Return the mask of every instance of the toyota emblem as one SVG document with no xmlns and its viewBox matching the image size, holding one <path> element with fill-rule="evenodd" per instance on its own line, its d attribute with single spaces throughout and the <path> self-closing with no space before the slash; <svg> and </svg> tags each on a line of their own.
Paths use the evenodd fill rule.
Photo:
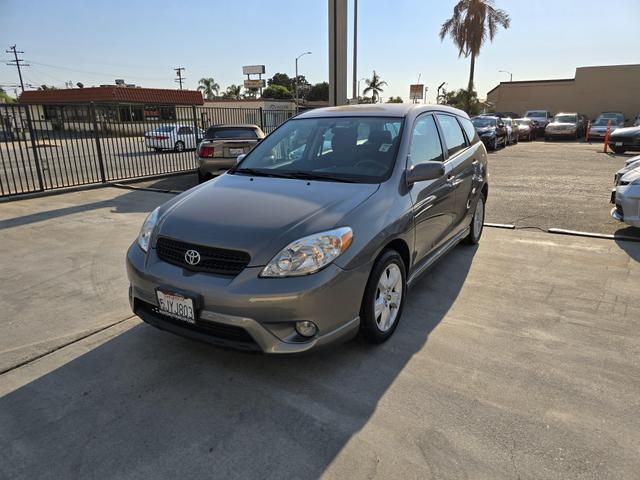
<svg viewBox="0 0 640 480">
<path fill-rule="evenodd" d="M 195 250 L 187 250 L 185 253 L 184 257 L 186 262 L 190 265 L 196 265 L 200 262 L 201 258 L 199 252 Z"/>
</svg>

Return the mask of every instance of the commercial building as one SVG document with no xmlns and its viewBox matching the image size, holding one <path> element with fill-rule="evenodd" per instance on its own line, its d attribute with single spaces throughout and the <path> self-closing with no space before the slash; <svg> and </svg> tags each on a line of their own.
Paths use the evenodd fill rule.
<svg viewBox="0 0 640 480">
<path fill-rule="evenodd" d="M 582 113 L 593 119 L 602 111 L 622 111 L 627 119 L 632 119 L 640 113 L 640 64 L 628 65 L 581 67 L 576 69 L 575 77 L 566 79 L 502 82 L 487 93 L 487 101 L 498 111 L 510 111 L 522 114 L 527 110 L 540 109 L 556 113 L 563 111 Z"/>
</svg>

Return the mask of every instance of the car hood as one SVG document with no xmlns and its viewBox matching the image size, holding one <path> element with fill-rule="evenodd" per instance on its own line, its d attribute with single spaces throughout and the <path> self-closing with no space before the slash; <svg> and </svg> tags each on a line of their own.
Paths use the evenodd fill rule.
<svg viewBox="0 0 640 480">
<path fill-rule="evenodd" d="M 636 162 L 640 161 L 640 155 L 637 155 L 626 160 L 625 163 L 625 167 L 627 167 L 630 165 L 635 163 Z"/>
<path fill-rule="evenodd" d="M 640 135 L 640 127 L 627 127 L 625 128 L 617 128 L 614 133 L 615 137 L 634 137 Z"/>
<path fill-rule="evenodd" d="M 476 129 L 478 134 L 480 135 L 494 132 L 496 129 L 496 127 L 481 127 L 483 128 L 478 128 Z"/>
<path fill-rule="evenodd" d="M 554 128 L 556 127 L 561 128 L 566 128 L 568 127 L 573 128 L 577 127 L 577 123 L 567 122 L 552 122 L 547 125 L 547 127 Z"/>
<path fill-rule="evenodd" d="M 161 218 L 157 228 L 157 236 L 164 236 L 199 245 L 245 251 L 251 256 L 250 266 L 260 266 L 265 264 L 287 244 L 299 238 L 336 227 L 346 215 L 376 192 L 380 185 L 328 182 L 225 174 L 197 188 L 170 207 Z"/>
</svg>

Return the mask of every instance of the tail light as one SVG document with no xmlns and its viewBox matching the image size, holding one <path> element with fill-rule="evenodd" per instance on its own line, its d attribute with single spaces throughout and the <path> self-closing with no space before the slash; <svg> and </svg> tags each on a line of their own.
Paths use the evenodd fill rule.
<svg viewBox="0 0 640 480">
<path fill-rule="evenodd" d="M 170 137 L 166 136 L 154 136 L 156 137 L 151 137 L 154 138 L 156 140 L 166 140 Z"/>
<path fill-rule="evenodd" d="M 210 158 L 214 157 L 214 154 L 215 150 L 213 146 L 209 145 L 201 145 L 198 150 L 198 156 L 202 158 Z"/>
</svg>

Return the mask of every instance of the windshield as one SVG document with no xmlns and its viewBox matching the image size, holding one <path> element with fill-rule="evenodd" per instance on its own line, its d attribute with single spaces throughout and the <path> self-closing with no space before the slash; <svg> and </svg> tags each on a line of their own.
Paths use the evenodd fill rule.
<svg viewBox="0 0 640 480">
<path fill-rule="evenodd" d="M 258 137 L 254 128 L 210 128 L 206 131 L 205 138 L 208 139 L 226 139 L 249 138 L 254 139 Z"/>
<path fill-rule="evenodd" d="M 387 179 L 394 165 L 402 122 L 401 118 L 363 117 L 342 117 L 338 118 L 319 118 L 290 120 L 279 128 L 257 145 L 231 173 L 273 176 L 366 183 L 378 183 Z"/>
<path fill-rule="evenodd" d="M 530 117 L 528 118 L 535 117 L 542 117 L 546 118 L 547 116 L 547 112 L 545 111 L 528 111 L 527 113 L 526 111 L 525 117 Z"/>
<path fill-rule="evenodd" d="M 598 118 L 593 124 L 593 126 L 607 126 L 610 121 L 611 121 L 612 125 L 615 123 L 612 118 Z"/>
<path fill-rule="evenodd" d="M 556 123 L 576 123 L 577 119 L 575 115 L 556 115 L 553 120 Z"/>
<path fill-rule="evenodd" d="M 494 127 L 496 126 L 496 120 L 493 118 L 479 117 L 477 117 L 472 119 L 472 121 L 473 125 L 477 128 L 481 128 Z"/>
</svg>

